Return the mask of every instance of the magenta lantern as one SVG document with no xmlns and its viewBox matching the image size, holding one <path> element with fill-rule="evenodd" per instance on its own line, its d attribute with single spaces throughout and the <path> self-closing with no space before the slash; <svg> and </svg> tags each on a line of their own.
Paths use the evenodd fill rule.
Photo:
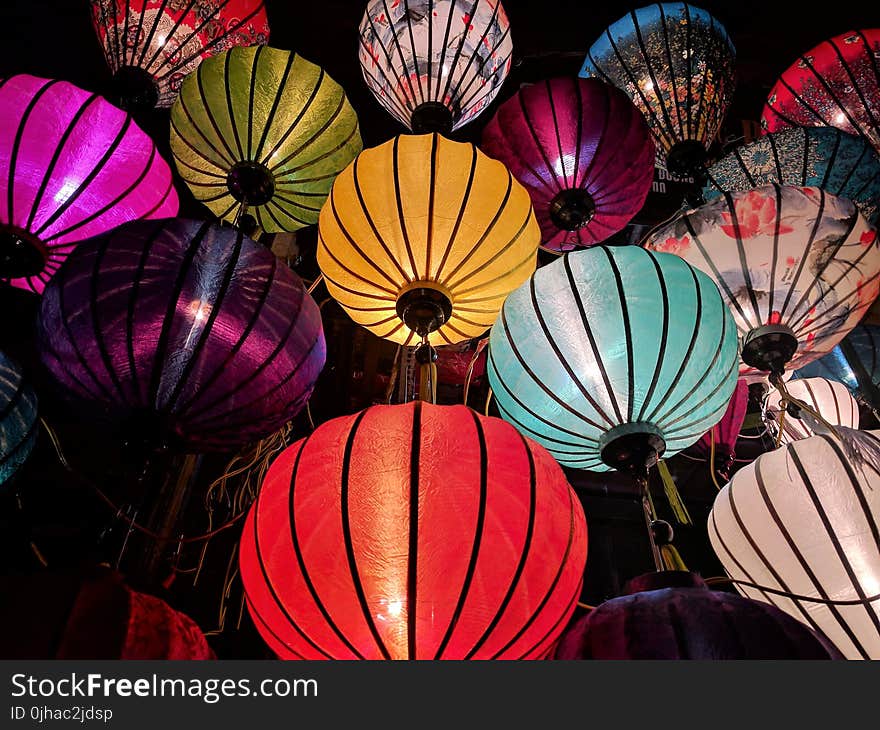
<svg viewBox="0 0 880 730">
<path fill-rule="evenodd" d="M 710 458 L 713 440 L 716 460 L 725 473 L 732 465 L 735 457 L 735 445 L 744 422 L 748 406 L 749 386 L 747 378 L 739 378 L 727 409 L 720 421 L 695 444 L 692 450 L 705 458 Z"/>
</svg>

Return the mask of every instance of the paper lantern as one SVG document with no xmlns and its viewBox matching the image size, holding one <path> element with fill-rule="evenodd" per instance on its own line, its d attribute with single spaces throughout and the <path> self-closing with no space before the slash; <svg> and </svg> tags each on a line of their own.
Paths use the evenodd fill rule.
<svg viewBox="0 0 880 730">
<path fill-rule="evenodd" d="M 362 148 L 357 117 L 342 88 L 319 67 L 291 52 L 262 46 L 232 49 L 207 60 L 183 82 L 179 96 L 171 110 L 171 147 L 178 171 L 197 200 L 205 204 L 217 217 L 235 223 L 245 209 L 265 232 L 293 231 L 316 222 L 321 207 L 337 174 L 349 163 Z"/>
<path fill-rule="evenodd" d="M 703 167 L 708 147 L 714 141 L 733 95 L 735 50 L 723 26 L 707 12 L 686 3 L 663 3 L 650 5 L 633 11 L 608 27 L 590 49 L 580 73 L 581 77 L 598 77 L 623 89 L 647 119 L 659 148 L 665 153 L 667 169 L 675 175 L 685 176 L 696 173 Z"/>
<path fill-rule="evenodd" d="M 655 151 L 649 130 L 641 114 L 620 90 L 594 79 L 557 78 L 525 87 L 503 104 L 484 130 L 481 147 L 486 154 L 503 162 L 530 193 L 542 234 L 543 247 L 552 251 L 562 251 L 604 240 L 622 229 L 643 205 L 653 180 Z"/>
<path fill-rule="evenodd" d="M 784 72 L 771 90 L 761 120 L 763 128 L 772 132 L 790 126 L 822 126 L 835 127 L 847 133 L 860 135 L 880 153 L 880 66 L 877 59 L 880 54 L 880 29 L 865 29 L 847 32 L 824 41 L 803 55 Z"/>
<path fill-rule="evenodd" d="M 738 472 L 718 495 L 709 517 L 709 536 L 714 551 L 733 580 L 747 581 L 736 586 L 747 597 L 771 603 L 828 637 L 847 658 L 880 658 L 880 613 L 877 602 L 880 591 L 880 542 L 877 525 L 880 518 L 880 474 L 871 462 L 857 464 L 849 457 L 842 444 L 828 435 L 817 435 L 764 454 Z M 863 437 L 880 448 L 879 432 L 864 432 Z"/>
<path fill-rule="evenodd" d="M 21 369 L 7 356 L 0 351 L 0 485 L 4 484 L 15 474 L 31 453 L 36 439 L 37 427 L 37 399 L 31 387 L 25 383 Z"/>
<path fill-rule="evenodd" d="M 535 270 L 540 234 L 528 195 L 503 164 L 487 157 L 471 144 L 454 142 L 436 134 L 400 136 L 361 153 L 338 177 L 319 219 L 317 260 L 329 291 L 353 320 L 383 338 L 404 344 L 415 344 L 426 331 L 431 345 L 450 344 L 480 336 L 492 325 L 507 294 L 524 281 Z"/>
<path fill-rule="evenodd" d="M 786 389 L 790 395 L 802 401 L 812 408 L 826 421 L 833 426 L 841 426 L 852 429 L 859 429 L 859 410 L 858 405 L 844 384 L 818 377 L 796 379 L 786 385 Z M 783 418 L 781 411 L 781 394 L 775 390 L 770 392 L 767 402 L 767 412 L 782 430 L 781 443 L 788 443 L 815 435 L 817 428 L 819 433 L 827 432 L 827 426 L 820 423 L 813 415 L 790 405 Z"/>
<path fill-rule="evenodd" d="M 693 443 L 724 414 L 736 383 L 737 360 L 735 326 L 712 280 L 677 257 L 632 246 L 614 247 L 596 246 L 566 255 L 541 269 L 508 297 L 490 334 L 488 374 L 500 415 L 547 448 L 564 466 L 600 471 L 623 466 L 634 455 L 644 455 L 649 464 L 665 452 L 668 457 Z"/>
<path fill-rule="evenodd" d="M 797 186 L 819 187 L 836 196 L 853 201 L 870 224 L 875 224 L 880 213 L 880 159 L 868 143 L 860 138 L 829 127 L 787 128 L 769 134 L 734 150 L 708 169 L 708 183 L 703 190 L 704 199 L 708 201 L 720 197 L 724 192 L 745 191 L 775 183 Z"/>
<path fill-rule="evenodd" d="M 688 212 L 653 233 L 646 241 L 648 248 L 676 254 L 713 278 L 732 312 L 743 341 L 741 374 L 798 368 L 828 352 L 857 323 L 880 292 L 880 250 L 876 234 L 850 201 L 829 194 L 821 189 L 773 185 L 753 190 L 731 193 Z"/>
<path fill-rule="evenodd" d="M 123 0 L 90 0 L 93 24 L 107 63 L 113 75 L 116 96 L 124 108 L 134 109 L 171 106 L 177 95 L 183 79 L 205 59 L 235 46 L 249 46 L 268 43 L 269 27 L 263 0 Z"/>
<path fill-rule="evenodd" d="M 560 642 L 554 658 L 565 660 L 587 659 L 598 660 L 813 660 L 842 658 L 835 648 L 822 636 L 773 606 L 732 594 L 711 590 L 698 575 L 681 570 L 646 574 L 633 579 L 625 587 L 623 595 L 602 603 L 567 629 Z"/>
<path fill-rule="evenodd" d="M 538 659 L 551 649 L 573 611 L 580 592 L 587 550 L 586 525 L 579 501 L 550 454 L 499 419 L 482 417 L 464 406 L 438 406 L 418 401 L 396 406 L 378 406 L 321 424 L 312 435 L 286 449 L 271 466 L 246 521 L 240 549 L 240 566 L 250 615 L 267 644 L 283 659 Z"/>
<path fill-rule="evenodd" d="M 749 385 L 746 379 L 740 377 L 737 381 L 732 397 L 724 414 L 716 425 L 715 425 L 697 441 L 692 450 L 707 460 L 711 455 L 714 441 L 715 458 L 719 463 L 726 464 L 726 470 L 732 466 L 735 456 L 735 447 L 746 416 L 748 405 Z"/>
<path fill-rule="evenodd" d="M 863 369 L 868 381 L 875 386 L 880 386 L 880 326 L 859 324 L 842 340 L 851 348 L 857 361 L 856 365 Z M 852 365 L 839 345 L 826 355 L 804 366 L 794 374 L 799 378 L 821 377 L 842 383 L 854 394 L 860 392 L 862 385 Z"/>
<path fill-rule="evenodd" d="M 0 279 L 13 285 L 39 294 L 76 243 L 137 218 L 160 218 L 178 214 L 178 199 L 173 187 L 171 171 L 148 136 L 138 128 L 130 116 L 98 96 L 61 81 L 53 81 L 23 74 L 0 80 L 0 201 Z"/>
<path fill-rule="evenodd" d="M 173 218 L 165 221 L 132 223 L 80 246 L 45 291 L 39 322 L 43 362 L 69 395 L 149 442 L 194 450 L 232 449 L 267 436 L 290 420 L 305 405 L 325 360 L 325 344 L 319 310 L 296 275 L 267 250 L 231 228 Z"/>
<path fill-rule="evenodd" d="M 370 0 L 360 24 L 359 59 L 364 80 L 378 101 L 399 122 L 415 132 L 436 131 L 446 134 L 478 116 L 494 100 L 510 69 L 512 44 L 508 19 L 499 0 L 422 0 L 418 2 Z"/>
</svg>

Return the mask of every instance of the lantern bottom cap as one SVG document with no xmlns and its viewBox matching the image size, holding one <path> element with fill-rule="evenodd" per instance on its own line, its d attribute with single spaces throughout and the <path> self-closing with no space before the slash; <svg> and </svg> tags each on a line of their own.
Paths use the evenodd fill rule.
<svg viewBox="0 0 880 730">
<path fill-rule="evenodd" d="M 601 436 L 599 445 L 601 450 L 600 455 L 604 464 L 616 470 L 639 474 L 644 473 L 656 463 L 665 451 L 666 444 L 659 429 L 650 423 L 644 422 L 622 424 L 611 429 Z"/>
<path fill-rule="evenodd" d="M 258 162 L 246 160 L 235 163 L 227 175 L 227 188 L 234 199 L 240 203 L 256 206 L 265 205 L 272 199 L 275 191 L 275 183 L 273 174 L 267 167 Z"/>
<path fill-rule="evenodd" d="M 562 230 L 573 231 L 584 227 L 592 220 L 596 209 L 594 200 L 587 190 L 580 188 L 567 188 L 557 193 L 550 202 L 549 207 L 550 218 L 555 225 Z"/>
<path fill-rule="evenodd" d="M 444 103 L 433 101 L 422 103 L 415 107 L 411 114 L 410 122 L 412 131 L 416 133 L 431 133 L 435 132 L 445 136 L 451 133 L 454 121 L 452 112 Z"/>
<path fill-rule="evenodd" d="M 124 109 L 130 112 L 142 111 L 156 107 L 159 99 L 159 90 L 155 77 L 144 69 L 136 66 L 127 65 L 121 67 L 113 76 L 112 80 L 114 101 Z"/>
<path fill-rule="evenodd" d="M 451 299 L 445 292 L 428 282 L 414 282 L 412 286 L 403 291 L 398 297 L 396 304 L 396 312 L 405 325 L 420 336 L 425 337 L 432 332 L 437 330 L 451 318 L 453 308 Z"/>
<path fill-rule="evenodd" d="M 783 373 L 787 364 L 797 351 L 798 341 L 792 329 L 786 325 L 778 324 L 770 324 L 758 327 L 748 332 L 743 341 L 741 356 L 742 360 L 745 364 L 758 370 L 778 374 Z"/>
<path fill-rule="evenodd" d="M 700 176 L 704 169 L 707 158 L 707 152 L 702 143 L 696 140 L 684 140 L 673 145 L 666 154 L 666 165 L 669 172 L 676 177 Z"/>
<path fill-rule="evenodd" d="M 35 236 L 19 228 L 2 226 L 0 230 L 0 279 L 9 279 L 24 278 L 36 275 L 43 271 L 47 259 L 45 247 Z"/>
</svg>

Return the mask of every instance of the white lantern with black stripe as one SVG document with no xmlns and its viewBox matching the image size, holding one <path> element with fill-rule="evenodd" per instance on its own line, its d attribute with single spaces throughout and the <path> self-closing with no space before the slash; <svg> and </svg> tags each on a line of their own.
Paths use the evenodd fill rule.
<svg viewBox="0 0 880 730">
<path fill-rule="evenodd" d="M 775 390 L 770 392 L 767 402 L 767 412 L 781 431 L 781 443 L 787 443 L 825 432 L 826 426 L 818 421 L 813 414 L 800 408 L 792 402 L 785 403 L 786 396 L 790 395 L 806 404 L 809 408 L 814 410 L 828 425 L 857 429 L 859 425 L 859 406 L 845 385 L 824 378 L 816 377 L 792 380 L 785 385 L 786 395 Z"/>
</svg>

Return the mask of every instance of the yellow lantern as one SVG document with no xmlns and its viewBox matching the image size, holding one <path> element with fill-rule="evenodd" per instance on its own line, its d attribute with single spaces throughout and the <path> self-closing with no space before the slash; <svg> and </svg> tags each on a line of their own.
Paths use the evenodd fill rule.
<svg viewBox="0 0 880 730">
<path fill-rule="evenodd" d="M 479 336 L 494 323 L 505 297 L 535 271 L 540 234 L 527 191 L 515 180 L 503 164 L 484 155 L 472 144 L 451 141 L 436 134 L 399 136 L 375 148 L 365 150 L 337 177 L 319 218 L 317 259 L 328 289 L 353 320 L 383 338 L 402 344 L 415 344 L 426 337 L 431 345 L 451 344 Z"/>
</svg>

